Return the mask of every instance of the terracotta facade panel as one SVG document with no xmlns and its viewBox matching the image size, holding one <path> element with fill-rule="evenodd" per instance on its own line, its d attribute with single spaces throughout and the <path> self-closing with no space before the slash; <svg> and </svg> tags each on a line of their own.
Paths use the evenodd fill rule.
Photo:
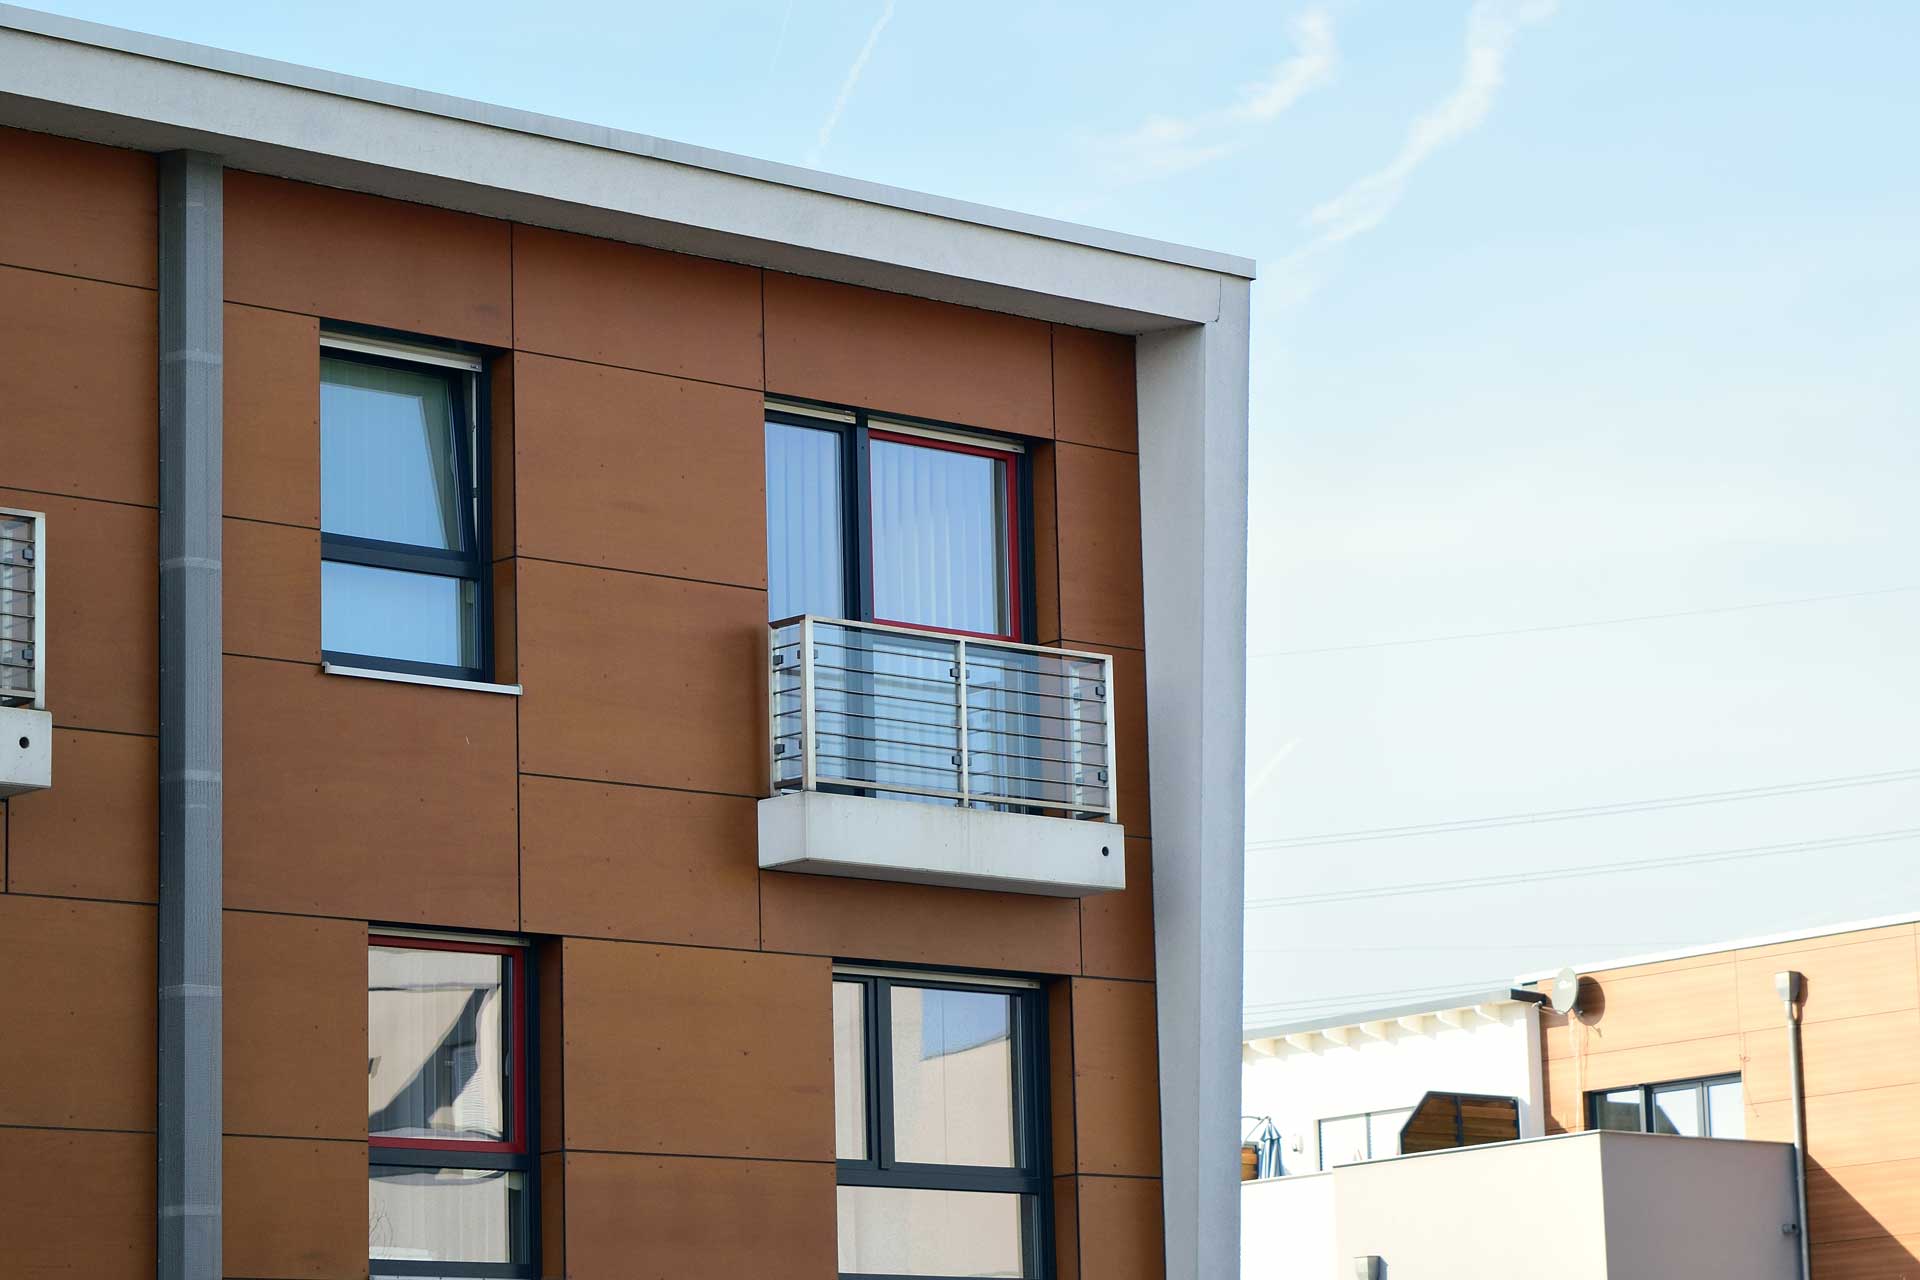
<svg viewBox="0 0 1920 1280">
<path fill-rule="evenodd" d="M 1124 840 L 1127 884 L 1122 892 L 1096 895 L 1082 900 L 1083 964 L 1086 975 L 1151 981 L 1155 964 L 1151 846 L 1149 841 L 1130 837 Z"/>
<path fill-rule="evenodd" d="M 157 899 L 158 821 L 158 740 L 130 735 L 56 729 L 53 742 L 55 786 L 41 792 L 19 795 L 8 802 L 7 889 L 20 893 L 147 902 Z"/>
<path fill-rule="evenodd" d="M 759 392 L 524 354 L 515 361 L 516 420 L 517 542 L 520 555 L 758 588 L 766 587 L 763 397 Z"/>
<path fill-rule="evenodd" d="M 152 1131 L 155 1125 L 156 939 L 153 907 L 87 902 L 0 894 L 0 972 L 8 976 L 0 988 L 0 1024 L 17 1031 L 0 1037 L 0 1124 Z"/>
<path fill-rule="evenodd" d="M 572 1153 L 565 1158 L 566 1267 L 573 1280 L 674 1280 L 688 1276 L 830 1277 L 836 1273 L 835 1175 L 832 1163 L 769 1162 Z"/>
<path fill-rule="evenodd" d="M 1813 1280 L 1905 1280 L 1920 1269 L 1920 1233 L 1899 1237 L 1881 1235 L 1865 1239 L 1813 1245 L 1811 1259 Z"/>
<path fill-rule="evenodd" d="M 312 666 L 230 657 L 226 664 L 225 876 L 228 907 L 509 930 L 517 925 L 517 789 L 513 700 L 499 695 L 325 675 Z"/>
<path fill-rule="evenodd" d="M 834 1151 L 830 964 L 823 959 L 704 948 L 665 947 L 568 939 L 563 963 L 568 1033 L 565 1049 L 566 1143 L 569 1148 L 668 1154 L 832 1161 Z"/>
<path fill-rule="evenodd" d="M 1802 1033 L 1804 1086 L 1809 1096 L 1920 1082 L 1920 1013 L 1911 1008 L 1897 1012 L 1803 1024 Z M 1776 1029 L 1746 1033 L 1746 1096 L 1754 1102 L 1790 1097 L 1790 1079 L 1785 1023 Z"/>
<path fill-rule="evenodd" d="M 315 530 L 229 518 L 223 521 L 223 647 L 227 653 L 317 664 L 320 660 L 320 534 Z"/>
<path fill-rule="evenodd" d="M 762 384 L 760 271 L 756 268 L 541 228 L 514 227 L 514 296 L 516 344 L 524 350 L 759 390 Z"/>
<path fill-rule="evenodd" d="M 0 263 L 152 289 L 157 283 L 157 165 L 150 154 L 6 127 L 0 135 Z"/>
<path fill-rule="evenodd" d="M 157 734 L 158 517 L 155 510 L 0 489 L 0 506 L 42 511 L 47 514 L 47 706 L 59 726 L 145 734 Z"/>
<path fill-rule="evenodd" d="M 224 1127 L 228 1134 L 364 1140 L 368 1129 L 365 1086 L 367 928 L 360 922 L 228 911 L 224 915 Z"/>
<path fill-rule="evenodd" d="M 1164 1275 L 1163 1206 L 1159 1179 L 1082 1177 L 1077 1180 L 1077 1211 L 1080 1228 L 1079 1260 L 1082 1276 L 1107 1280 L 1160 1280 Z"/>
<path fill-rule="evenodd" d="M 1577 1072 L 1571 1057 L 1551 1059 L 1544 1064 L 1543 1079 L 1551 1122 L 1571 1131 L 1586 1128 L 1583 1093 L 1666 1081 L 1741 1073 L 1746 1065 L 1744 1040 L 1739 1035 L 1724 1035 L 1610 1052 L 1586 1053 Z M 1747 1097 L 1750 1115 L 1752 1099 Z"/>
<path fill-rule="evenodd" d="M 1815 1246 L 1842 1240 L 1868 1240 L 1888 1235 L 1920 1235 L 1920 1158 L 1828 1169 L 1809 1167 L 1807 1184 L 1810 1239 Z"/>
<path fill-rule="evenodd" d="M 757 801 L 746 798 L 589 783 L 528 776 L 521 781 L 521 864 L 524 929 L 541 933 L 746 948 L 758 946 Z"/>
<path fill-rule="evenodd" d="M 1146 655 L 1138 651 L 1116 648 L 1107 650 L 1113 660 L 1114 683 L 1115 761 L 1113 776 L 1118 818 L 1130 837 L 1151 838 L 1151 787 L 1149 763 L 1149 728 Z M 1069 639 L 1065 647 L 1099 651 L 1099 646 Z"/>
<path fill-rule="evenodd" d="M 228 303 L 224 309 L 223 418 L 223 498 L 225 515 L 317 528 L 320 522 L 319 367 L 319 323 L 314 317 Z"/>
<path fill-rule="evenodd" d="M 517 572 L 519 675 L 527 691 L 520 705 L 520 764 L 526 772 L 753 796 L 760 794 L 765 774 L 765 596 L 763 592 L 628 573 L 522 560 Z"/>
<path fill-rule="evenodd" d="M 1053 431 L 1050 333 L 1043 322 L 769 271 L 765 276 L 766 372 L 768 392 L 915 416 L 1021 436 L 1051 438 Z"/>
<path fill-rule="evenodd" d="M 225 288 L 229 300 L 340 321 L 379 326 L 425 337 L 463 340 L 503 348 L 512 346 L 510 240 L 508 223 L 437 208 L 228 169 L 225 182 Z"/>
<path fill-rule="evenodd" d="M 1057 644 L 1061 637 L 1058 542 L 1057 478 L 1053 446 L 1041 444 L 1031 452 L 1034 567 L 1033 595 L 1035 604 L 1036 633 L 1033 641 L 1042 644 Z"/>
<path fill-rule="evenodd" d="M 223 1265 L 227 1275 L 255 1280 L 350 1280 L 367 1274 L 367 1148 L 363 1143 L 303 1141 L 277 1138 L 227 1137 L 223 1146 Z"/>
<path fill-rule="evenodd" d="M 1137 451 L 1137 405 L 1134 338 L 1056 324 L 1053 328 L 1053 353 L 1056 437 L 1063 441 L 1131 452 Z"/>
<path fill-rule="evenodd" d="M 1062 1175 L 1070 1175 L 1077 1166 L 1075 1123 L 1076 1117 L 1074 1090 L 1074 1043 L 1072 1033 L 1072 984 L 1070 980 L 1059 980 L 1047 984 L 1047 996 L 1049 1065 L 1048 1100 L 1051 1141 L 1052 1172 L 1058 1181 L 1072 1181 Z"/>
<path fill-rule="evenodd" d="M 1141 1177 L 1158 1175 L 1160 1165 L 1160 1125 L 1158 1105 L 1156 1007 L 1154 986 L 1144 983 L 1076 979 L 1073 984 L 1074 1091 L 1079 1171 L 1083 1173 Z"/>
<path fill-rule="evenodd" d="M 1806 978 L 1806 995 L 1801 1018 L 1808 1024 L 1900 1010 L 1920 1009 L 1920 965 L 1912 937 L 1897 934 L 1842 946 L 1824 946 L 1798 952 L 1775 952 L 1764 957 L 1749 958 L 1743 953 L 1738 960 L 1738 994 L 1743 1028 L 1756 1031 L 1780 1026 L 1784 1015 L 1774 987 L 1774 975 L 1784 970 L 1799 970 Z"/>
<path fill-rule="evenodd" d="M 1920 1158 L 1920 1085 L 1906 1085 L 1889 1088 L 1810 1096 L 1805 1100 L 1809 1165 L 1832 1170 L 1847 1166 Z M 1781 1100 L 1750 1105 L 1747 1137 L 1758 1140 L 1792 1141 L 1791 1102 Z"/>
<path fill-rule="evenodd" d="M 0 404 L 6 405 L 6 483 L 30 490 L 149 505 L 158 503 L 157 383 L 158 345 L 156 294 L 151 291 L 0 266 L 0 351 Z"/>
<path fill-rule="evenodd" d="M 1054 448 L 1057 494 L 1059 601 L 1062 633 L 1094 647 L 1144 648 L 1144 618 L 1138 460 L 1132 455 L 1060 442 Z"/>
<path fill-rule="evenodd" d="M 6 1275 L 22 1280 L 147 1280 L 156 1275 L 156 1142 L 150 1134 L 0 1128 L 0 1241 L 6 1241 Z"/>
<path fill-rule="evenodd" d="M 1609 973 L 1582 977 L 1580 1005 L 1588 1053 L 1595 1054 L 1737 1033 L 1740 1029 L 1735 965 L 1723 956 L 1721 963 L 1623 978 Z M 1564 1017 L 1542 1016 L 1544 1052 L 1550 1058 L 1569 1056 L 1568 1028 Z"/>
<path fill-rule="evenodd" d="M 1079 911 L 1075 900 L 863 880 L 774 871 L 761 876 L 763 946 L 771 950 L 808 953 L 845 959 L 993 969 L 1041 975 L 1079 972 Z"/>
</svg>

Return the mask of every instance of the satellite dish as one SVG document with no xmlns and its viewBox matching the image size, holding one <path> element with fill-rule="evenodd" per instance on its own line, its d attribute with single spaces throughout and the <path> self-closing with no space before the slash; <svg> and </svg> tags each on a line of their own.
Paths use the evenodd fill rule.
<svg viewBox="0 0 1920 1280">
<path fill-rule="evenodd" d="M 1579 994 L 1579 975 L 1569 966 L 1559 971 L 1555 978 L 1551 992 L 1551 1007 L 1555 1013 L 1563 1015 L 1571 1013 L 1577 1005 Z"/>
</svg>

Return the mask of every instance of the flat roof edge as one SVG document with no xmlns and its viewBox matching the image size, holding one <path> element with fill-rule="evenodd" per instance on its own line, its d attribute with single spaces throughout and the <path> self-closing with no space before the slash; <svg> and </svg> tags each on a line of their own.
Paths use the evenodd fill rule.
<svg viewBox="0 0 1920 1280">
<path fill-rule="evenodd" d="M 783 187 L 1181 266 L 1221 276 L 1253 280 L 1258 272 L 1253 259 L 1038 216 L 621 130 L 143 33 L 12 5 L 0 4 L 0 28 L 229 75 L 666 162 Z"/>
<path fill-rule="evenodd" d="M 1482 991 L 1465 991 L 1435 1000 L 1395 1006 L 1338 1013 L 1322 1018 L 1275 1025 L 1243 1027 L 1242 1044 L 1254 1040 L 1275 1039 L 1294 1034 L 1357 1026 L 1370 1022 L 1383 1022 L 1399 1018 L 1448 1012 L 1489 1004 L 1544 1004 L 1548 998 L 1543 994 L 1514 987 Z"/>
</svg>

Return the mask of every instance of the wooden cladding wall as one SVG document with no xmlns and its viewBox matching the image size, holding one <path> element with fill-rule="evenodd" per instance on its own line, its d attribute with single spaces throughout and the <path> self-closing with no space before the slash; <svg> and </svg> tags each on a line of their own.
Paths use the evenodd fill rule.
<svg viewBox="0 0 1920 1280">
<path fill-rule="evenodd" d="M 1808 980 L 1802 1031 L 1807 1104 L 1809 1231 L 1816 1280 L 1852 1280 L 1920 1274 L 1920 929 L 1909 923 L 1598 972 L 1584 976 L 1577 1021 L 1543 1011 L 1543 1062 L 1550 1132 L 1581 1129 L 1586 1123 L 1583 1095 L 1610 1088 L 1733 1073 L 1741 1075 L 1747 1137 L 1791 1142 L 1793 1127 L 1784 1014 L 1772 980 L 1777 971 L 1798 969 Z"/>
<path fill-rule="evenodd" d="M 1519 1137 L 1518 1102 L 1516 1098 L 1429 1091 L 1414 1109 L 1401 1131 L 1401 1152 L 1409 1154 L 1515 1140 Z"/>
<path fill-rule="evenodd" d="M 831 1274 L 835 1209 L 826 1036 L 829 959 L 1019 971 L 1053 978 L 1061 1029 L 1051 1037 L 1059 1276 L 1158 1276 L 1161 1248 L 1148 759 L 1133 357 L 1131 340 L 232 171 L 227 180 L 225 423 L 228 1260 L 236 1275 L 342 1280 L 365 1276 L 365 1118 L 359 1107 L 367 923 L 536 933 L 542 954 L 543 1246 L 556 1275 L 625 1276 L 640 1255 L 679 1275 Z M 156 169 L 150 156 L 0 129 L 0 403 L 11 407 L 0 503 L 50 512 L 55 788 L 0 803 L 0 949 L 15 975 L 0 1065 L 0 1218 L 13 1276 L 143 1277 L 153 1274 L 153 943 L 157 822 Z M 763 396 L 770 390 L 937 418 L 1026 437 L 1033 462 L 1037 638 L 1114 653 L 1128 890 L 1090 902 L 757 871 L 755 805 L 765 783 Z M 318 328 L 328 321 L 492 347 L 495 633 L 502 677 L 525 685 L 523 698 L 321 674 Z"/>
</svg>

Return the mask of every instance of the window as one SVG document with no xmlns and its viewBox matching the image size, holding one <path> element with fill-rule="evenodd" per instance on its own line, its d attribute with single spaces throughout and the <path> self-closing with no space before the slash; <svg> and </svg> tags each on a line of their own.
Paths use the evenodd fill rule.
<svg viewBox="0 0 1920 1280">
<path fill-rule="evenodd" d="M 1745 1136 L 1742 1082 L 1738 1074 L 1729 1076 L 1628 1087 L 1588 1094 L 1588 1120 L 1590 1128 L 1632 1132 L 1645 1132 L 1694 1137 L 1741 1138 Z"/>
<path fill-rule="evenodd" d="M 1034 987 L 850 972 L 836 973 L 833 985 L 836 1145 L 838 1164 L 838 1268 L 842 1277 L 1038 1277 L 1047 1274 L 1050 1250 L 1045 1110 L 1040 1073 L 1045 1053 L 1039 991 Z"/>
<path fill-rule="evenodd" d="M 321 403 L 322 649 L 328 662 L 418 674 L 484 681 L 490 669 L 489 586 L 484 550 L 487 540 L 479 378 L 484 365 L 478 356 L 323 333 L 320 366 Z"/>
<path fill-rule="evenodd" d="M 1342 1165 L 1399 1155 L 1401 1130 L 1412 1113 L 1411 1107 L 1323 1119 L 1317 1122 L 1319 1169 L 1323 1171 Z"/>
<path fill-rule="evenodd" d="M 534 1189 L 527 1072 L 527 958 L 524 948 L 507 944 L 376 936 L 370 939 L 368 980 L 369 1257 L 373 1277 L 433 1276 L 526 1277 L 533 1276 Z"/>
<path fill-rule="evenodd" d="M 1025 588 L 1024 455 L 1017 444 L 873 418 L 860 411 L 810 410 L 794 406 L 768 410 L 766 440 L 770 619 L 775 621 L 803 614 L 889 623 L 982 637 L 1018 640 L 1031 631 Z"/>
</svg>

